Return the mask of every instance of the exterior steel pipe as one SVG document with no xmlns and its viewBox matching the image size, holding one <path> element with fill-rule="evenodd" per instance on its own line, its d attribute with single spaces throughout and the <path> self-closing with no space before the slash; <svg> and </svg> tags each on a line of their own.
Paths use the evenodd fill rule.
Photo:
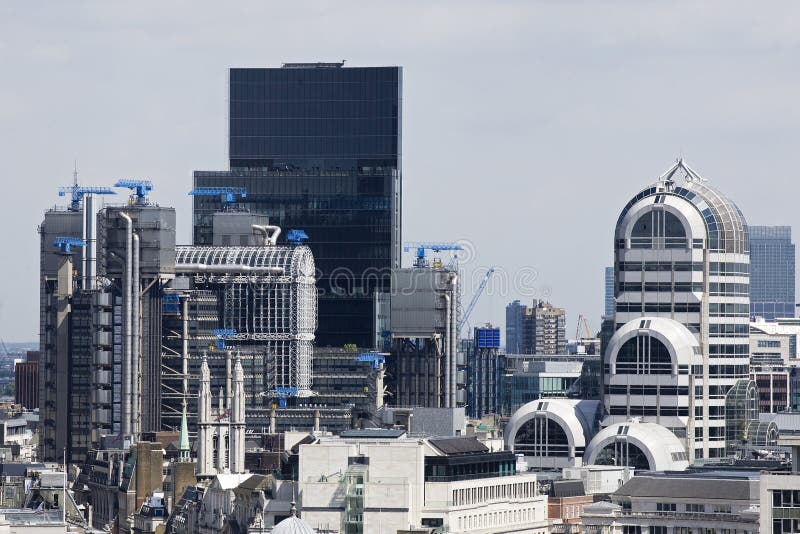
<svg viewBox="0 0 800 534">
<path fill-rule="evenodd" d="M 141 294 L 140 271 L 140 239 L 138 234 L 134 233 L 132 237 L 133 243 L 133 267 L 132 290 L 133 294 L 132 305 L 133 329 L 132 333 L 131 376 L 131 412 L 132 420 L 131 431 L 135 442 L 140 431 L 140 369 L 141 347 L 140 335 L 141 327 Z"/>
<path fill-rule="evenodd" d="M 188 401 L 188 375 L 189 345 L 189 322 L 188 318 L 189 310 L 189 298 L 187 294 L 182 300 L 182 373 L 183 377 L 182 386 L 183 405 L 184 411 L 187 407 Z"/>
<path fill-rule="evenodd" d="M 120 212 L 120 217 L 126 222 L 126 251 L 123 290 L 123 326 L 122 330 L 123 336 L 122 351 L 122 391 L 121 428 L 123 436 L 130 436 L 131 432 L 131 359 L 132 301 L 131 289 L 132 285 L 132 240 L 133 228 L 131 219 L 125 212 Z"/>
<path fill-rule="evenodd" d="M 458 341 L 458 307 L 457 296 L 458 286 L 457 288 L 458 275 L 452 272 L 450 281 L 453 296 L 451 300 L 450 327 L 451 342 L 449 355 L 450 359 L 451 372 L 448 378 L 450 381 L 450 397 L 448 407 L 455 407 L 457 404 L 456 398 L 457 384 L 457 363 Z"/>
<path fill-rule="evenodd" d="M 267 225 L 257 225 L 253 224 L 252 227 L 253 231 L 260 233 L 264 236 L 264 246 L 276 246 L 278 237 L 281 233 L 281 229 L 279 226 Z"/>
<path fill-rule="evenodd" d="M 260 273 L 277 274 L 283 274 L 285 270 L 281 267 L 263 267 L 240 264 L 196 264 L 176 264 L 175 269 L 176 273 L 195 273 L 199 272 L 222 273 L 251 273 L 256 274 Z"/>
<path fill-rule="evenodd" d="M 451 298 L 449 294 L 445 294 L 443 295 L 446 305 L 445 332 L 444 345 L 445 343 L 445 354 L 444 389 L 444 397 L 440 407 L 450 407 L 450 385 L 451 363 L 451 354 L 452 350 L 451 343 L 451 317 L 452 313 Z"/>
</svg>

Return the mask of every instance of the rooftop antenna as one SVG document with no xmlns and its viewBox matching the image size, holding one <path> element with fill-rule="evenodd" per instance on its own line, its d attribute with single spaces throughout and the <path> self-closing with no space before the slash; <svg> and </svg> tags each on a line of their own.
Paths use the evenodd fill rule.
<svg viewBox="0 0 800 534">
<path fill-rule="evenodd" d="M 77 160 L 74 160 L 74 164 L 73 181 L 73 186 L 77 188 L 78 184 L 78 177 L 77 164 Z"/>
</svg>

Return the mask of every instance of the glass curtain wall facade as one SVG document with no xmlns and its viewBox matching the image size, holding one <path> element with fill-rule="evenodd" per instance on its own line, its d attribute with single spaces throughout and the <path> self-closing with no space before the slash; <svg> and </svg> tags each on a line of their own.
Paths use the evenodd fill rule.
<svg viewBox="0 0 800 534">
<path fill-rule="evenodd" d="M 376 292 L 389 292 L 391 269 L 400 265 L 401 186 L 401 119 L 402 67 L 345 68 L 342 63 L 328 64 L 287 64 L 280 68 L 236 68 L 230 70 L 229 171 L 195 171 L 194 187 L 246 187 L 247 195 L 238 206 L 269 217 L 269 224 L 280 226 L 285 233 L 292 228 L 305 230 L 316 263 L 319 298 L 319 318 L 316 336 L 318 346 L 341 346 L 349 344 L 365 347 L 375 346 Z M 220 198 L 194 196 L 194 242 L 198 245 L 211 244 L 212 214 L 222 208 Z"/>
<path fill-rule="evenodd" d="M 518 299 L 506 305 L 506 330 L 505 349 L 507 354 L 521 354 L 522 339 L 523 319 L 527 306 L 520 303 Z"/>
<path fill-rule="evenodd" d="M 751 269 L 750 304 L 752 316 L 759 316 L 769 320 L 795 316 L 795 246 L 791 241 L 791 226 L 749 226 Z"/>
<path fill-rule="evenodd" d="M 690 404 L 694 409 L 686 423 L 687 451 L 692 459 L 725 456 L 725 399 L 729 389 L 739 380 L 749 378 L 749 358 L 750 262 L 748 226 L 738 207 L 680 160 L 653 185 L 642 190 L 630 200 L 620 214 L 615 233 L 616 304 L 615 309 L 616 331 L 630 321 L 645 317 L 666 317 L 681 323 L 699 342 L 699 353 L 692 357 L 688 372 L 692 386 L 689 390 Z M 679 184 L 674 180 L 682 174 L 687 181 Z"/>
</svg>

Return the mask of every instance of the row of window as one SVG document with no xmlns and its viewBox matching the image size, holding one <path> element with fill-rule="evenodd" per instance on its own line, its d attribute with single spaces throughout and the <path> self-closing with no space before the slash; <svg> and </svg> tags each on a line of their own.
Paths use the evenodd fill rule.
<svg viewBox="0 0 800 534">
<path fill-rule="evenodd" d="M 729 377 L 734 378 L 745 377 L 749 375 L 749 365 L 709 365 L 709 375 L 711 378 L 718 377 Z M 692 375 L 702 375 L 703 371 L 703 366 L 699 365 L 692 366 Z"/>
<path fill-rule="evenodd" d="M 749 296 L 749 284 L 743 283 L 729 283 L 709 282 L 709 294 L 713 296 Z"/>
<path fill-rule="evenodd" d="M 672 262 L 672 261 L 624 261 L 618 263 L 618 271 L 653 271 L 666 272 L 679 271 L 683 272 L 688 271 L 704 271 L 704 264 L 701 262 L 679 261 Z"/>
<path fill-rule="evenodd" d="M 646 303 L 644 306 L 640 303 L 628 303 L 622 302 L 617 304 L 616 309 L 617 313 L 640 313 L 643 311 L 647 313 L 665 313 L 680 312 L 699 313 L 701 309 L 701 303 Z"/>
<path fill-rule="evenodd" d="M 480 529 L 494 527 L 523 522 L 527 523 L 534 522 L 542 518 L 537 518 L 536 509 L 532 508 L 526 508 L 477 514 L 459 517 L 458 520 L 459 529 Z"/>
<path fill-rule="evenodd" d="M 728 337 L 745 337 L 749 336 L 749 323 L 741 324 L 721 324 L 713 323 L 709 325 L 709 334 L 714 335 Z"/>
<path fill-rule="evenodd" d="M 609 411 L 610 415 L 631 416 L 688 416 L 688 407 L 663 406 L 659 407 L 653 406 L 610 406 Z"/>
<path fill-rule="evenodd" d="M 703 292 L 703 282 L 646 282 L 643 284 L 639 282 L 620 282 L 618 285 L 618 293 L 623 292 L 642 292 L 643 289 L 646 292 Z"/>
<path fill-rule="evenodd" d="M 746 263 L 722 262 L 710 262 L 709 266 L 710 274 L 714 275 L 725 276 L 745 275 L 749 275 L 750 271 L 750 265 Z"/>
<path fill-rule="evenodd" d="M 654 368 L 655 370 L 649 373 L 645 373 L 641 367 L 637 367 L 635 364 L 623 363 L 621 366 L 618 362 L 616 369 L 616 374 L 670 374 L 671 370 L 671 363 L 670 366 L 670 372 L 664 372 L 663 368 L 659 364 Z M 685 375 L 689 374 L 689 365 L 678 365 L 678 374 Z M 611 374 L 611 368 L 610 364 L 604 364 L 604 374 Z"/>
<path fill-rule="evenodd" d="M 285 137 L 308 136 L 339 136 L 362 135 L 389 135 L 396 134 L 398 130 L 397 118 L 383 118 L 372 117 L 368 118 L 285 118 L 278 119 L 270 118 L 254 118 L 230 119 L 230 136 L 268 136 Z"/>
<path fill-rule="evenodd" d="M 709 315 L 713 317 L 749 317 L 750 313 L 750 309 L 748 304 L 732 303 L 709 303 Z"/>
<path fill-rule="evenodd" d="M 709 344 L 709 354 L 711 357 L 720 356 L 749 355 L 749 344 Z"/>
<path fill-rule="evenodd" d="M 499 499 L 505 500 L 512 499 L 526 499 L 536 497 L 536 482 L 521 482 L 523 483 L 503 484 L 491 486 L 473 488 L 457 489 L 452 491 L 452 498 L 454 506 L 482 504 L 488 501 Z"/>
<path fill-rule="evenodd" d="M 670 386 L 632 385 L 628 386 L 624 385 L 611 385 L 606 388 L 606 393 L 611 394 L 650 395 L 663 395 L 667 396 L 684 395 L 688 395 L 689 391 L 688 386 Z"/>
</svg>

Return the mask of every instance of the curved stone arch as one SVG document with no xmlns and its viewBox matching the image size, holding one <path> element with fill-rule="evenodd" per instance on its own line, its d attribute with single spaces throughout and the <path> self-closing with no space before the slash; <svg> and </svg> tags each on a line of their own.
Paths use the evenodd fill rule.
<svg viewBox="0 0 800 534">
<path fill-rule="evenodd" d="M 678 196 L 668 195 L 663 203 L 655 204 L 652 196 L 641 199 L 630 208 L 616 230 L 616 239 L 625 239 L 625 243 L 630 243 L 631 234 L 636 223 L 641 217 L 658 209 L 672 214 L 681 222 L 689 242 L 694 239 L 707 239 L 707 229 L 702 215 L 692 203 Z"/>
<path fill-rule="evenodd" d="M 567 437 L 569 453 L 568 458 L 576 458 L 576 451 L 585 449 L 586 441 L 584 426 L 576 412 L 574 405 L 562 399 L 540 399 L 528 403 L 519 408 L 511 417 L 504 430 L 504 439 L 506 450 L 514 451 L 514 444 L 517 434 L 524 424 L 538 416 L 553 421 L 559 425 L 565 433 Z"/>
<path fill-rule="evenodd" d="M 661 342 L 668 350 L 672 363 L 672 375 L 678 375 L 678 365 L 691 365 L 691 360 L 697 346 L 699 350 L 699 343 L 692 333 L 681 323 L 669 318 L 645 316 L 630 321 L 617 330 L 610 341 L 607 350 L 608 357 L 607 361 L 611 368 L 611 375 L 616 374 L 617 355 L 625 342 L 644 332 Z"/>
<path fill-rule="evenodd" d="M 586 448 L 584 459 L 584 464 L 594 464 L 603 450 L 621 441 L 634 445 L 646 456 L 650 471 L 685 470 L 688 466 L 687 455 L 681 440 L 665 427 L 654 423 L 643 423 L 630 421 L 615 424 L 605 428 L 594 437 Z"/>
</svg>

